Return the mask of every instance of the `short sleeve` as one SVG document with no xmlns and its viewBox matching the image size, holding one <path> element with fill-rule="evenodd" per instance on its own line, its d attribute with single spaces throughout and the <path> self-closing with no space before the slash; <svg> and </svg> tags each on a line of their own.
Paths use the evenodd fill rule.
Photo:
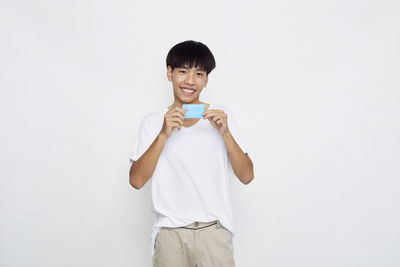
<svg viewBox="0 0 400 267">
<path fill-rule="evenodd" d="M 146 117 L 144 117 L 141 122 L 136 140 L 134 145 L 133 150 L 129 159 L 130 159 L 130 164 L 133 164 L 133 162 L 138 160 L 147 150 L 150 147 L 154 140 L 150 131 Z"/>
<path fill-rule="evenodd" d="M 237 122 L 234 115 L 232 111 L 228 109 L 226 109 L 228 118 L 228 128 L 236 142 L 244 153 L 248 155 L 247 146 L 243 139 L 241 133 L 240 135 L 239 127 L 237 124 Z"/>
</svg>

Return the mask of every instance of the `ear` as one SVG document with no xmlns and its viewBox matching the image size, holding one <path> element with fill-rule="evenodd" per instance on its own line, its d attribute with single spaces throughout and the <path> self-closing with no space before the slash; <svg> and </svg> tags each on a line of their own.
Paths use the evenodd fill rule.
<svg viewBox="0 0 400 267">
<path fill-rule="evenodd" d="M 170 65 L 168 65 L 167 70 L 167 77 L 169 81 L 172 81 L 172 69 Z"/>
</svg>

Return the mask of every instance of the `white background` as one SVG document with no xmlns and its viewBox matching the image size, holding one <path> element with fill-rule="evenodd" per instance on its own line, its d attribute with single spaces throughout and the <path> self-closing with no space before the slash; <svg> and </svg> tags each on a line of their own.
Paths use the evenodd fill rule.
<svg viewBox="0 0 400 267">
<path fill-rule="evenodd" d="M 205 43 L 214 54 L 217 64 L 200 98 L 204 102 L 226 105 L 232 109 L 254 165 L 255 179 L 248 185 L 243 185 L 236 177 L 232 177 L 232 196 L 236 234 L 234 245 L 237 266 L 306 267 L 366 267 L 371 266 L 390 267 L 400 266 L 399 152 L 400 78 L 400 5 L 398 1 L 287 1 L 43 1 L 22 1 L 2 0 L 0 12 L 0 149 L 0 267 L 46 266 L 151 266 L 150 239 L 152 220 L 149 182 L 140 190 L 136 190 L 128 183 L 129 159 L 142 117 L 150 110 L 172 104 L 173 100 L 172 87 L 166 76 L 165 58 L 170 48 L 179 42 L 191 39 Z"/>
</svg>

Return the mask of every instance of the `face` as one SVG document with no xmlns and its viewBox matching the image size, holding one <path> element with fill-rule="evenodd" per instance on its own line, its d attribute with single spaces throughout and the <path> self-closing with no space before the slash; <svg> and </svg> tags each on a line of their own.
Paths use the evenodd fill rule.
<svg viewBox="0 0 400 267">
<path fill-rule="evenodd" d="M 174 92 L 174 101 L 176 106 L 180 106 L 183 104 L 195 104 L 199 103 L 199 96 L 202 90 L 206 85 L 208 81 L 207 72 L 204 70 L 194 67 L 190 69 L 185 67 L 175 68 L 172 72 L 172 68 L 168 65 L 167 75 L 169 81 L 172 81 Z M 184 89 L 187 88 L 186 92 Z"/>
</svg>

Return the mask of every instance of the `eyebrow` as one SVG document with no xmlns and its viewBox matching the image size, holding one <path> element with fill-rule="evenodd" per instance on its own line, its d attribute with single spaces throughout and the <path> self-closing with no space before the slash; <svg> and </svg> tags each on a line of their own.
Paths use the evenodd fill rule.
<svg viewBox="0 0 400 267">
<path fill-rule="evenodd" d="M 197 71 L 202 71 L 206 72 L 207 71 L 203 68 L 197 68 L 196 67 Z M 189 69 L 189 67 L 184 67 L 186 66 L 180 68 L 186 69 Z"/>
</svg>

